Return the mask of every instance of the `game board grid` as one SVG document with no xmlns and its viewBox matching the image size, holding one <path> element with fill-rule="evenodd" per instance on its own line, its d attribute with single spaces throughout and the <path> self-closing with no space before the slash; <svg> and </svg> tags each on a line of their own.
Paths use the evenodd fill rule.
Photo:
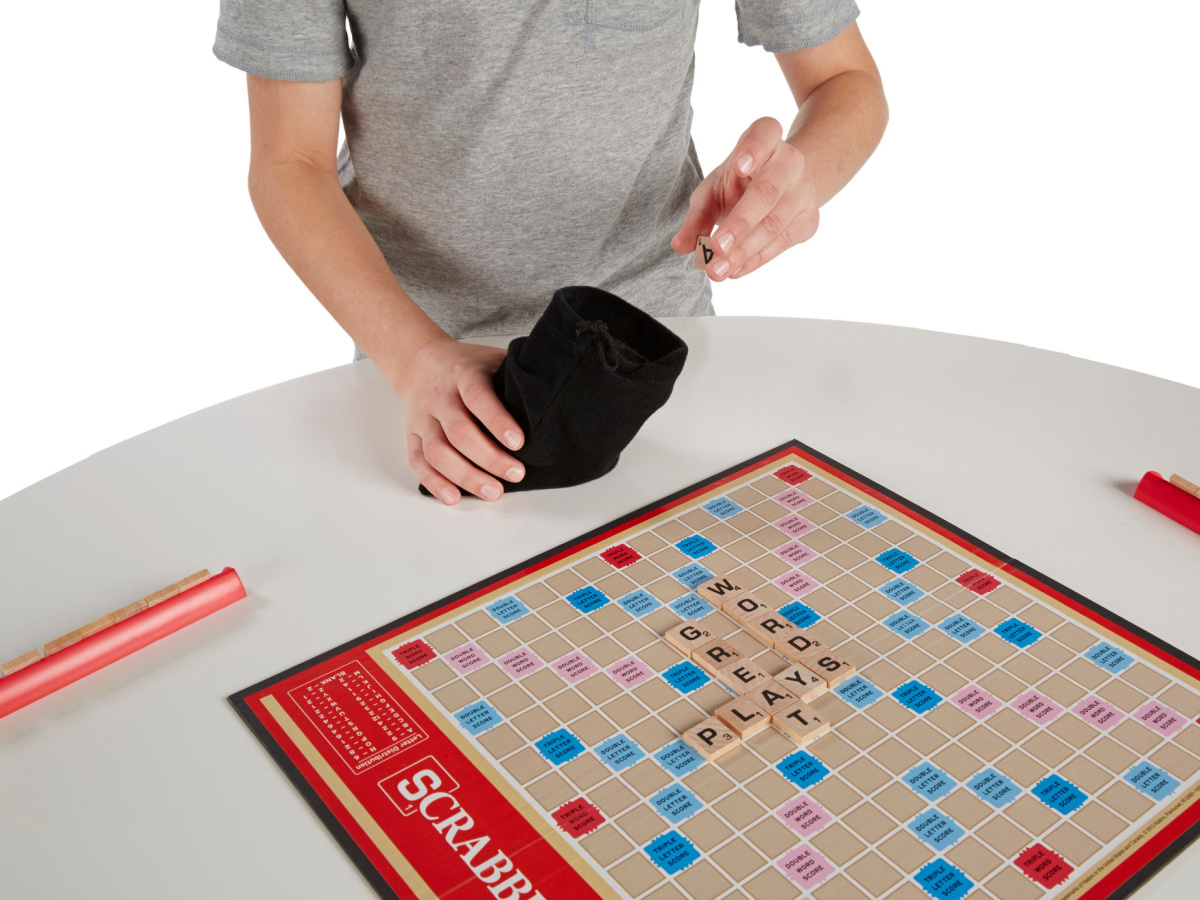
<svg viewBox="0 0 1200 900">
<path fill-rule="evenodd" d="M 1010 615 L 1017 614 L 1029 607 L 1038 605 L 1031 599 L 1023 594 L 1019 596 L 1027 602 L 1015 606 L 1011 609 L 996 607 L 981 598 L 970 595 L 964 598 L 956 596 L 951 587 L 956 587 L 950 579 L 954 574 L 958 574 L 965 570 L 970 564 L 960 559 L 940 558 L 944 556 L 951 557 L 955 556 L 944 551 L 937 557 L 940 564 L 945 571 L 941 571 L 935 568 L 943 577 L 942 582 L 935 590 L 926 592 L 926 597 L 937 597 L 937 601 L 951 601 L 946 604 L 948 615 L 954 609 L 950 604 L 956 599 L 965 600 L 971 602 L 973 610 L 981 624 L 991 627 L 997 622 Z M 843 564 L 838 569 L 853 578 L 853 569 L 861 566 L 866 562 L 871 561 L 869 556 L 861 552 L 859 547 L 851 546 L 855 540 L 862 542 L 864 537 L 871 537 L 870 533 L 861 528 L 858 532 L 843 529 L 845 536 L 838 535 L 839 544 L 830 544 L 824 553 L 819 553 L 816 560 L 829 559 L 835 561 L 830 563 L 831 568 L 825 572 L 831 572 L 834 565 Z M 744 566 L 748 566 L 759 576 L 769 578 L 770 574 L 765 574 L 752 564 L 758 561 L 778 558 L 771 555 L 770 550 L 774 548 L 766 546 L 774 537 L 769 533 L 763 533 L 763 528 L 757 525 L 747 533 L 740 536 L 735 543 L 739 544 L 744 554 L 756 548 L 761 549 L 760 553 L 748 555 L 739 555 L 736 560 Z M 723 529 L 721 536 L 726 538 L 730 535 L 725 532 L 734 530 L 714 517 L 710 524 L 691 514 L 700 510 L 692 510 L 687 513 L 669 521 L 681 520 L 690 515 L 690 523 L 677 522 L 687 528 L 692 528 L 688 533 L 698 533 L 704 535 L 707 530 Z M 872 847 L 877 846 L 877 843 L 885 843 L 896 834 L 903 833 L 903 824 L 898 824 L 882 835 L 878 836 L 878 842 L 865 841 L 863 850 L 858 855 L 844 861 L 844 865 L 839 864 L 838 868 L 842 876 L 847 876 L 847 870 L 853 868 L 857 861 L 871 853 Z M 850 597 L 842 597 L 843 602 L 834 612 L 839 612 L 854 608 L 853 604 L 864 597 L 869 596 L 871 591 L 879 584 L 872 585 L 864 581 L 842 582 L 843 588 L 843 593 L 850 593 L 846 588 L 852 587 L 861 588 L 861 592 Z M 656 581 L 663 577 L 670 577 L 671 573 L 665 566 L 659 564 L 659 560 L 668 565 L 676 563 L 686 564 L 687 560 L 681 562 L 678 557 L 661 553 L 666 547 L 665 540 L 663 547 L 641 562 L 651 562 L 657 570 Z M 738 834 L 757 826 L 760 822 L 767 821 L 773 815 L 768 809 L 766 812 L 748 823 L 744 823 L 744 829 L 740 833 L 738 828 L 730 828 L 731 836 L 722 843 L 709 848 L 709 858 L 716 858 L 716 853 L 724 846 L 731 845 L 739 839 Z M 664 710 L 660 709 L 655 710 L 643 705 L 643 709 L 647 712 L 647 716 L 634 722 L 626 722 L 624 727 L 608 718 L 609 724 L 614 727 L 616 731 L 627 733 L 634 726 L 649 719 L 655 719 L 668 728 L 671 728 L 670 724 L 665 722 L 659 714 Z M 864 616 L 860 613 L 861 619 L 855 620 L 861 625 L 865 621 L 865 626 L 855 629 L 852 625 L 848 627 L 836 627 L 840 637 L 850 639 L 859 637 L 878 623 L 869 616 Z M 860 801 L 856 802 L 854 806 L 843 811 L 842 818 L 852 815 L 858 809 L 864 809 L 871 803 L 870 798 L 887 790 L 888 785 L 903 784 L 894 778 L 879 785 L 873 793 L 864 795 Z M 1065 768 L 1076 759 L 1082 759 L 1090 747 L 1103 741 L 1104 734 L 1097 731 L 1093 739 L 1083 746 L 1076 748 L 1076 752 L 1060 760 L 1058 768 Z M 978 821 L 967 831 L 967 835 L 956 842 L 955 847 L 961 846 L 969 837 L 973 837 L 978 829 L 987 827 L 990 822 L 1004 818 L 1001 810 L 992 810 L 988 815 Z M 854 757 L 843 760 L 843 764 L 852 763 L 857 756 L 867 760 L 869 753 L 890 740 L 894 740 L 906 747 L 908 746 L 894 734 L 875 744 L 858 749 Z M 720 802 L 727 796 L 737 792 L 737 782 L 732 782 L 732 786 L 723 794 L 705 800 L 705 810 L 712 813 L 718 820 L 723 821 L 713 806 Z M 631 787 L 619 773 L 612 773 L 603 781 L 582 789 L 584 793 L 593 792 L 611 782 L 623 783 L 627 789 Z M 1081 685 L 1076 681 L 1071 680 L 1068 676 L 1062 675 L 1065 679 L 1079 689 L 1097 690 L 1119 681 L 1116 677 L 1105 676 L 1102 682 L 1091 686 Z M 1058 666 L 1047 670 L 1039 684 L 1043 684 L 1055 674 L 1062 674 L 1061 670 L 1082 659 L 1073 653 L 1070 663 L 1063 662 Z M 897 865 L 896 870 L 900 875 L 901 880 L 892 888 L 888 889 L 888 893 L 879 895 L 889 897 L 898 893 L 908 882 L 904 880 L 912 873 L 906 873 Z M 629 841 L 631 851 L 611 864 L 618 864 L 625 859 L 632 857 L 638 852 L 640 845 L 639 841 L 632 840 L 630 835 L 622 833 L 624 838 Z M 957 742 L 956 735 L 940 729 L 931 725 L 946 738 L 945 745 L 957 747 L 965 752 L 970 752 Z M 995 662 L 982 673 L 973 679 L 975 684 L 982 680 L 983 676 L 995 671 L 1004 671 L 1003 660 Z M 1060 616 L 1060 621 L 1054 624 L 1049 631 L 1043 630 L 1043 641 L 1049 639 L 1055 631 L 1063 629 L 1069 623 Z M 765 864 L 748 875 L 741 875 L 743 882 L 751 881 L 761 871 L 771 870 L 772 863 L 769 858 Z M 936 662 L 916 668 L 907 674 L 915 676 L 923 674 L 941 665 Z M 760 502 L 749 508 L 751 512 L 758 511 L 774 513 L 784 508 L 779 508 L 766 507 L 766 502 Z M 914 550 L 926 553 L 926 559 L 934 558 L 927 553 L 928 549 L 912 543 L 913 539 L 905 537 L 904 542 L 910 544 Z M 984 722 L 974 723 L 966 729 L 960 729 L 957 734 L 964 734 L 986 726 Z M 766 765 L 765 772 L 772 772 L 771 761 L 759 754 L 754 753 L 758 757 L 758 761 Z M 1097 790 L 1088 792 L 1092 802 L 1099 802 L 1100 792 Z M 1022 743 L 1046 730 L 1042 728 L 1036 728 L 1033 734 L 1024 736 Z M 843 613 L 838 620 L 838 626 L 846 625 L 850 617 Z M 886 659 L 901 648 L 896 646 L 892 651 L 880 655 L 880 659 Z M 549 696 L 535 701 L 539 707 L 555 697 Z M 620 830 L 616 819 L 610 819 L 607 825 Z M 822 888 L 827 888 L 831 882 L 827 883 L 814 892 L 819 899 L 822 893 Z M 755 540 L 755 533 L 769 539 L 761 543 Z M 939 620 L 933 616 L 928 620 L 935 628 Z M 736 893 L 736 885 L 739 878 L 734 878 L 731 893 Z M 831 615 L 823 615 L 821 624 L 829 622 Z M 917 753 L 919 759 L 925 757 L 914 748 L 907 748 L 912 752 Z M 663 528 L 664 523 L 660 524 L 646 533 Z M 635 653 L 638 648 L 626 646 L 625 648 Z M 629 813 L 627 809 L 619 813 L 622 818 Z M 652 889 L 657 891 L 661 885 L 656 882 Z M 1093 643 L 1099 638 L 1094 636 L 1088 636 Z M 633 539 L 629 539 L 624 542 L 634 546 Z M 980 621 L 985 618 L 992 618 L 995 622 Z M 649 753 L 658 748 L 643 748 Z M 719 546 L 723 546 L 723 541 L 713 540 Z M 533 805 L 542 805 L 530 797 Z M 999 860 L 1001 866 L 1008 861 L 1007 859 Z M 536 609 L 531 605 L 531 612 L 536 614 Z M 944 593 L 940 596 L 936 595 L 939 589 Z M 1023 792 L 1022 797 L 1030 797 L 1028 793 Z M 933 608 L 931 603 L 926 605 L 926 609 Z M 692 525 L 701 525 L 705 527 L 693 528 Z M 852 717 L 857 714 L 852 712 L 846 718 Z M 548 628 L 553 627 L 539 619 Z M 959 787 L 958 792 L 965 791 L 965 788 Z M 579 648 L 587 652 L 587 646 Z M 733 497 L 736 492 L 730 492 L 729 496 Z M 646 758 L 640 765 L 648 761 L 649 757 Z M 913 642 L 907 641 L 901 647 Z M 666 609 L 665 605 L 657 613 Z M 856 713 L 861 717 L 866 713 Z M 1105 771 L 1112 777 L 1114 773 Z M 1119 780 L 1119 772 L 1114 776 Z M 841 505 L 845 505 L 845 501 L 840 501 Z M 766 527 L 771 527 L 770 523 L 766 523 Z M 960 566 L 956 572 L 954 566 Z M 614 599 L 618 595 L 610 594 Z M 986 874 L 993 875 L 994 870 Z M 552 660 L 542 659 L 547 663 Z M 579 569 L 578 562 L 574 568 Z M 733 823 L 725 823 L 727 827 Z M 658 559 L 650 558 L 657 555 Z M 686 589 L 680 595 L 687 593 Z M 841 641 L 836 645 L 841 647 Z M 1038 838 L 1038 833 L 1032 836 Z M 665 529 L 668 533 L 672 529 Z M 962 590 L 961 594 L 968 594 Z M 990 613 L 985 617 L 983 613 Z M 675 880 L 671 876 L 668 880 Z M 479 635 L 480 638 L 488 635 Z M 746 544 L 747 539 L 751 544 Z M 853 507 L 847 505 L 847 509 Z M 827 517 L 826 522 L 831 521 Z M 718 537 L 715 533 L 712 537 Z M 630 622 L 636 621 L 630 618 Z M 501 631 L 498 627 L 495 631 Z M 564 688 L 564 692 L 570 688 Z M 752 749 L 748 745 L 747 750 Z M 634 797 L 638 792 L 634 791 Z M 1010 604 L 1013 599 L 1009 598 Z M 967 678 L 968 683 L 972 680 Z M 778 507 L 778 503 L 773 506 Z M 995 617 L 1000 614 L 1000 618 Z M 1130 712 L 1127 708 L 1125 712 Z M 840 771 L 840 766 L 836 771 Z M 822 744 L 819 740 L 818 745 Z M 821 786 L 817 785 L 815 789 Z"/>
</svg>

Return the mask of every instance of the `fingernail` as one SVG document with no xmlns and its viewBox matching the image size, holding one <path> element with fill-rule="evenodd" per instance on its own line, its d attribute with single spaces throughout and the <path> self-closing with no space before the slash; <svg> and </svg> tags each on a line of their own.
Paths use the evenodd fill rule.
<svg viewBox="0 0 1200 900">
<path fill-rule="evenodd" d="M 733 271 L 730 276 L 732 278 L 737 277 L 741 272 L 743 267 L 739 267 L 739 268 Z"/>
<path fill-rule="evenodd" d="M 719 277 L 725 275 L 729 268 L 729 264 L 727 260 L 721 259 L 713 264 L 713 273 Z"/>
<path fill-rule="evenodd" d="M 519 467 L 513 467 L 506 473 L 506 479 L 511 482 L 515 482 L 521 480 L 524 476 L 525 472 L 523 468 Z"/>
<path fill-rule="evenodd" d="M 500 488 L 493 484 L 486 484 L 481 491 L 481 496 L 485 499 L 491 501 L 498 499 L 501 493 Z"/>
<path fill-rule="evenodd" d="M 715 240 L 722 253 L 728 253 L 733 244 L 733 238 L 728 232 L 719 233 Z"/>
<path fill-rule="evenodd" d="M 456 494 L 451 488 L 445 488 L 440 492 L 440 496 L 444 503 L 448 505 L 453 505 L 457 499 Z"/>
<path fill-rule="evenodd" d="M 511 449 L 515 449 L 519 447 L 521 442 L 521 436 L 517 431 L 510 430 L 505 433 L 504 438 L 506 445 Z"/>
<path fill-rule="evenodd" d="M 741 173 L 745 174 L 749 172 L 753 164 L 753 159 L 751 155 L 744 153 L 738 156 L 736 160 L 736 167 Z"/>
</svg>

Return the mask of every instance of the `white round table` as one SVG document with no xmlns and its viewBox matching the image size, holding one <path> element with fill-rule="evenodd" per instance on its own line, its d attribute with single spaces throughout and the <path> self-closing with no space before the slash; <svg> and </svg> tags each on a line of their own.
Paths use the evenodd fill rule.
<svg viewBox="0 0 1200 900">
<path fill-rule="evenodd" d="M 1132 485 L 1148 469 L 1196 475 L 1200 454 L 1200 390 L 1115 368 L 1021 346 L 893 327 L 810 320 L 720 317 L 665 321 L 688 342 L 691 356 L 670 402 L 647 423 L 610 476 L 573 489 L 513 494 L 494 504 L 468 499 L 454 509 L 418 495 L 405 461 L 403 404 L 369 362 L 342 366 L 228 401 L 112 447 L 0 503 L 0 659 L 9 659 L 201 567 L 235 566 L 249 590 L 247 599 L 0 721 L 0 897 L 371 897 L 371 889 L 230 707 L 226 695 L 794 437 L 1194 655 L 1200 655 L 1200 537 L 1132 499 Z M 1200 847 L 1193 847 L 1145 886 L 1139 898 L 1193 898 L 1200 875 Z"/>
</svg>

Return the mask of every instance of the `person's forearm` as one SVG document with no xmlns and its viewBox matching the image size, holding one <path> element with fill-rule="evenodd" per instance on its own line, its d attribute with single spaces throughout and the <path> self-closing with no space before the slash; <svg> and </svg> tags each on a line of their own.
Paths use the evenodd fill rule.
<svg viewBox="0 0 1200 900">
<path fill-rule="evenodd" d="M 853 70 L 838 75 L 821 84 L 803 101 L 786 140 L 804 154 L 805 163 L 816 183 L 818 204 L 822 206 L 847 184 L 879 144 L 888 119 L 888 109 L 879 77 L 865 71 Z"/>
<path fill-rule="evenodd" d="M 407 294 L 397 282 L 378 247 L 342 191 L 335 172 L 298 160 L 252 165 L 249 182 L 251 198 L 262 225 L 281 255 L 339 324 L 373 360 L 394 387 L 399 388 L 404 378 L 404 365 L 425 343 L 447 336 Z"/>
</svg>

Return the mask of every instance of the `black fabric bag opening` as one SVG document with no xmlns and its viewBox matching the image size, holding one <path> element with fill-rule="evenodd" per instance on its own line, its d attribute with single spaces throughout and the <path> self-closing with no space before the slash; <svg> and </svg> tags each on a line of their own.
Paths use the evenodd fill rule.
<svg viewBox="0 0 1200 900">
<path fill-rule="evenodd" d="M 686 343 L 651 316 L 616 295 L 595 287 L 572 286 L 559 289 L 529 335 L 511 341 L 504 361 L 492 379 L 496 393 L 524 431 L 526 441 L 520 450 L 511 452 L 527 469 L 523 481 L 504 484 L 507 491 L 573 486 L 598 478 L 615 468 L 620 455 L 652 413 L 665 404 L 686 361 Z"/>
</svg>

